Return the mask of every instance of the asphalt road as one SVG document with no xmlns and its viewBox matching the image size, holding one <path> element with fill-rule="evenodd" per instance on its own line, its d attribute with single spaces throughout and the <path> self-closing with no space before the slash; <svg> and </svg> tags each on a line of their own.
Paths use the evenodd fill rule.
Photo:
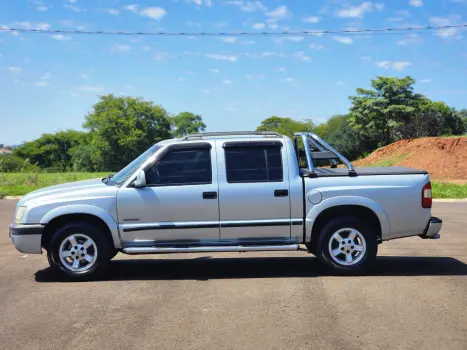
<svg viewBox="0 0 467 350">
<path fill-rule="evenodd" d="M 26 255 L 16 251 L 8 236 L 8 225 L 13 218 L 15 201 L 0 199 L 0 349 L 7 349 L 181 349 L 397 349 L 467 349 L 467 204 L 435 203 L 433 213 L 445 220 L 440 240 L 423 240 L 417 237 L 381 244 L 376 269 L 369 277 L 335 277 L 326 275 L 314 257 L 304 252 L 280 253 L 237 253 L 165 255 L 136 258 L 119 254 L 111 264 L 109 272 L 104 281 L 81 283 L 62 282 L 49 270 L 45 255 Z"/>
</svg>

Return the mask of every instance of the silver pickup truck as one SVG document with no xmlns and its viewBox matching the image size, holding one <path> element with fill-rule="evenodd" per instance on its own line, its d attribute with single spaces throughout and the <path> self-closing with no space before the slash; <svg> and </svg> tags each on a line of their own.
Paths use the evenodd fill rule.
<svg viewBox="0 0 467 350">
<path fill-rule="evenodd" d="M 29 193 L 18 202 L 15 215 L 15 223 L 10 226 L 10 236 L 19 252 L 40 254 L 45 248 L 50 266 L 78 281 L 97 277 L 117 253 L 134 254 L 203 252 L 291 251 L 304 250 L 312 253 L 335 274 L 360 274 L 366 272 L 375 261 L 378 245 L 384 241 L 417 235 L 423 238 L 439 238 L 442 220 L 431 216 L 432 196 L 429 175 L 424 171 L 402 167 L 354 169 L 348 160 L 314 133 L 297 133 L 293 139 L 274 132 L 234 132 L 230 133 L 203 133 L 157 143 L 116 174 L 107 178 L 82 181 L 54 186 Z"/>
</svg>

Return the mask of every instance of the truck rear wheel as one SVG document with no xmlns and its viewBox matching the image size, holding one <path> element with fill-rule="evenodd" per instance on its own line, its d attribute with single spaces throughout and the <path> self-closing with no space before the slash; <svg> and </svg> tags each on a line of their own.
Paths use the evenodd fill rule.
<svg viewBox="0 0 467 350">
<path fill-rule="evenodd" d="M 48 260 L 51 267 L 55 268 L 72 279 L 78 281 L 91 280 L 96 278 L 104 271 L 111 256 L 112 251 L 108 241 L 104 233 L 97 228 L 85 222 L 74 222 L 58 228 L 53 237 L 47 250 L 48 254 Z"/>
<path fill-rule="evenodd" d="M 361 274 L 367 272 L 372 266 L 376 258 L 378 245 L 376 232 L 364 221 L 358 218 L 350 217 L 332 219 L 321 231 L 316 249 L 316 255 L 321 262 L 333 273 L 340 274 Z"/>
</svg>

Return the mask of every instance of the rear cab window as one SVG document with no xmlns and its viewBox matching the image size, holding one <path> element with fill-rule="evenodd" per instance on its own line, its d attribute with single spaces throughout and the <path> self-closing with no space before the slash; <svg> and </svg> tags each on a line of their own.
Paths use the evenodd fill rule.
<svg viewBox="0 0 467 350">
<path fill-rule="evenodd" d="M 233 142 L 224 144 L 226 173 L 226 179 L 228 183 L 261 182 L 283 182 L 283 165 L 281 151 L 282 143 L 274 141 L 272 142 Z"/>
</svg>

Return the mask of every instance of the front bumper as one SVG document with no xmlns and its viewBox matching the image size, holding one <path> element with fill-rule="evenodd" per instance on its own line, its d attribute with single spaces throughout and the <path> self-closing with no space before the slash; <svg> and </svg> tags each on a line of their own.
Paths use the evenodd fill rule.
<svg viewBox="0 0 467 350">
<path fill-rule="evenodd" d="M 436 239 L 440 238 L 439 231 L 441 230 L 442 224 L 442 220 L 436 217 L 431 217 L 431 218 L 424 232 L 420 237 L 424 239 Z"/>
<path fill-rule="evenodd" d="M 42 234 L 44 229 L 44 225 L 19 225 L 11 224 L 9 230 L 9 235 L 13 242 L 17 250 L 23 253 L 38 254 L 42 254 L 41 242 Z"/>
</svg>

